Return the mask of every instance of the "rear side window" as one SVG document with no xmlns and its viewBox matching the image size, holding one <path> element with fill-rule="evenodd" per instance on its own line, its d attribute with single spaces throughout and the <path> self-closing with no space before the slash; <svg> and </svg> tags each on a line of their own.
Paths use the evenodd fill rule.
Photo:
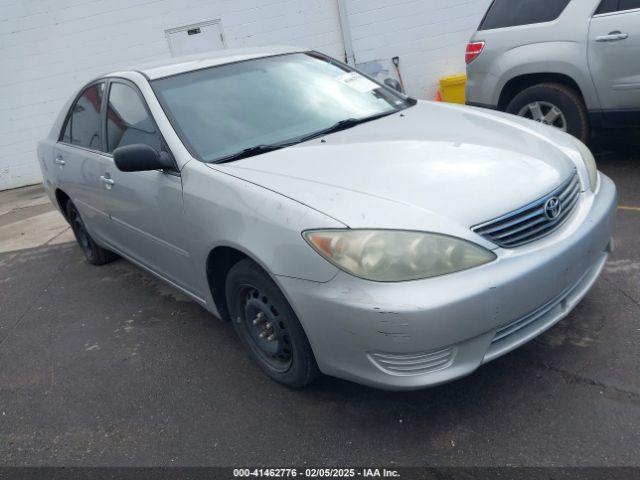
<svg viewBox="0 0 640 480">
<path fill-rule="evenodd" d="M 103 145 L 101 131 L 101 121 L 100 114 L 105 85 L 104 83 L 97 83 L 84 90 L 72 108 L 65 127 L 61 140 L 67 143 L 95 150 L 102 150 Z"/>
<path fill-rule="evenodd" d="M 640 0 L 603 0 L 595 14 L 601 14 L 627 10 L 640 9 Z"/>
<path fill-rule="evenodd" d="M 485 30 L 525 25 L 547 22 L 555 20 L 560 16 L 571 0 L 494 0 L 480 26 L 478 30 Z"/>
<path fill-rule="evenodd" d="M 128 85 L 114 82 L 110 87 L 109 98 L 107 108 L 107 151 L 111 154 L 117 147 L 140 143 L 149 145 L 158 151 L 162 150 L 162 143 L 161 136 L 154 121 L 150 116 L 143 101 L 137 91 Z"/>
</svg>

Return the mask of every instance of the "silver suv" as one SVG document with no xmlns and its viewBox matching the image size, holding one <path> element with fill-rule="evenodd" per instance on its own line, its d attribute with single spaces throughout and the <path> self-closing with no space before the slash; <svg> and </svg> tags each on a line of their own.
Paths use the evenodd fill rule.
<svg viewBox="0 0 640 480">
<path fill-rule="evenodd" d="M 469 105 L 501 110 L 560 128 L 587 142 L 592 128 L 640 126 L 640 0 L 494 0 L 467 48 L 467 101 Z"/>
</svg>

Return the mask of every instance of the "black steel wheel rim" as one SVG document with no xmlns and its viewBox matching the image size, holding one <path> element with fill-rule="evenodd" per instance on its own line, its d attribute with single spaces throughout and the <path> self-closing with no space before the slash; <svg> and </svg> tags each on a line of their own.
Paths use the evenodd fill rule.
<svg viewBox="0 0 640 480">
<path fill-rule="evenodd" d="M 292 348 L 290 336 L 285 322 L 280 312 L 271 301 L 268 296 L 252 285 L 245 285 L 241 291 L 240 299 L 242 304 L 238 320 L 246 331 L 248 341 L 253 351 L 272 369 L 280 373 L 285 372 L 292 366 Z"/>
<path fill-rule="evenodd" d="M 90 246 L 89 238 L 83 223 L 77 211 L 73 210 L 71 216 L 71 223 L 72 229 L 74 233 L 79 244 L 85 253 L 90 256 L 92 254 Z"/>
</svg>

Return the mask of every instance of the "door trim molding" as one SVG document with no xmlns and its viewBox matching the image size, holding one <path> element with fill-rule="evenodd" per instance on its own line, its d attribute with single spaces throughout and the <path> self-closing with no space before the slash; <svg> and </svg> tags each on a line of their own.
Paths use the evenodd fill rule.
<svg viewBox="0 0 640 480">
<path fill-rule="evenodd" d="M 136 227 L 115 217 L 111 213 L 111 220 L 121 226 L 135 233 L 144 237 L 161 246 L 169 249 L 173 251 L 181 256 L 186 258 L 190 258 L 190 253 L 178 247 Z"/>
</svg>

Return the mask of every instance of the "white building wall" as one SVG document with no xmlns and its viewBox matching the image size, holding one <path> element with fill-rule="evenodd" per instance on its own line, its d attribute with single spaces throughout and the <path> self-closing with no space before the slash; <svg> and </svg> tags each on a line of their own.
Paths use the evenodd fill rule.
<svg viewBox="0 0 640 480">
<path fill-rule="evenodd" d="M 491 0 L 349 0 L 348 9 L 356 65 L 372 74 L 382 68 L 381 77 L 388 76 L 397 78 L 391 59 L 397 55 L 400 59 L 400 68 L 407 92 L 417 98 L 433 99 L 440 77 L 465 72 L 464 54 L 467 43 L 477 28 Z"/>
<path fill-rule="evenodd" d="M 336 2 L 331 0 L 35 0 L 0 0 L 0 190 L 39 182 L 41 177 L 35 154 L 37 141 L 47 135 L 54 119 L 69 96 L 85 82 L 99 75 L 133 63 L 169 57 L 169 47 L 163 32 L 167 29 L 221 18 L 226 44 L 229 48 L 275 44 L 292 44 L 309 46 L 339 57 L 344 56 Z"/>
<path fill-rule="evenodd" d="M 37 141 L 46 135 L 62 104 L 83 83 L 98 75 L 134 63 L 170 56 L 165 30 L 220 18 L 227 48 L 276 44 L 289 44 L 307 46 L 344 60 L 344 48 L 338 16 L 337 0 L 0 0 L 0 190 L 40 182 L 40 174 L 35 155 Z M 408 93 L 418 97 L 432 97 L 437 79 L 444 74 L 464 72 L 464 47 L 490 0 L 347 0 L 356 61 L 369 67 L 379 65 L 390 70 L 390 57 L 399 56 Z"/>
</svg>

